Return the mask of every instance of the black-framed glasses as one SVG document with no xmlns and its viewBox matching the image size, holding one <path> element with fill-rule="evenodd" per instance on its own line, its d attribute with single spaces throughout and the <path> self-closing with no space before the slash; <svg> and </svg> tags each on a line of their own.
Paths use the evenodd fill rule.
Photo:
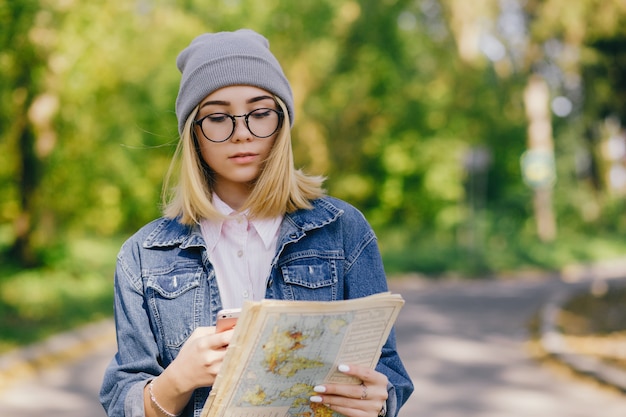
<svg viewBox="0 0 626 417">
<path fill-rule="evenodd" d="M 282 111 L 268 108 L 260 108 L 243 115 L 233 115 L 225 113 L 212 113 L 194 121 L 194 124 L 200 126 L 202 133 L 207 140 L 218 143 L 226 141 L 232 137 L 236 127 L 236 118 L 243 118 L 246 126 L 252 135 L 258 138 L 266 138 L 271 136 L 278 131 L 282 124 L 284 116 Z"/>
</svg>

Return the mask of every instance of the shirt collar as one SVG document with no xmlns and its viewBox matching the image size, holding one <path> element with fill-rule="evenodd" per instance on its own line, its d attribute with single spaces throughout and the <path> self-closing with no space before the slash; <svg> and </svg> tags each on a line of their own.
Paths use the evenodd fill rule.
<svg viewBox="0 0 626 417">
<path fill-rule="evenodd" d="M 334 198 L 324 197 L 311 202 L 313 209 L 302 209 L 285 215 L 285 220 L 280 222 L 281 246 L 288 239 L 295 239 L 299 238 L 308 231 L 322 227 L 337 220 L 345 212 L 346 204 Z M 180 224 L 178 218 L 160 218 L 144 228 L 147 232 L 142 244 L 144 248 L 152 248 L 178 246 L 182 249 L 201 246 L 208 245 L 203 238 L 203 231 L 197 230 L 203 225 L 190 226 Z"/>
<path fill-rule="evenodd" d="M 279 228 L 282 221 L 282 216 L 266 219 L 255 219 L 250 222 L 256 230 L 258 234 L 261 238 L 263 242 L 266 249 L 270 249 L 273 244 L 275 244 Z"/>
<path fill-rule="evenodd" d="M 217 244 L 221 235 L 222 228 L 225 221 L 236 221 L 236 217 L 241 216 L 247 218 L 248 211 L 238 214 L 216 194 L 214 192 L 212 202 L 217 211 L 230 218 L 217 220 L 210 220 L 206 219 L 202 220 L 200 225 L 204 236 L 208 251 L 211 252 Z M 265 219 L 256 219 L 250 220 L 250 223 L 260 237 L 266 249 L 269 249 L 274 244 L 283 216 L 277 216 L 277 217 Z"/>
</svg>

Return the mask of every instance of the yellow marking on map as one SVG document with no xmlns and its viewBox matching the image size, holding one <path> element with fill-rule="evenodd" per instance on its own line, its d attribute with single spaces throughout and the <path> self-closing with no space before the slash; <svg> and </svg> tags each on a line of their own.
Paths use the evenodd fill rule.
<svg viewBox="0 0 626 417">
<path fill-rule="evenodd" d="M 293 377 L 299 370 L 325 366 L 323 362 L 296 355 L 297 351 L 306 347 L 305 341 L 308 337 L 299 331 L 291 330 L 279 330 L 277 325 L 273 330 L 272 334 L 267 343 L 263 344 L 264 358 L 264 364 L 269 372 L 275 374 L 286 377 Z"/>
<path fill-rule="evenodd" d="M 271 404 L 271 399 L 267 399 L 267 395 L 260 385 L 256 385 L 250 390 L 245 392 L 242 396 L 240 400 L 241 403 L 248 403 L 254 406 L 257 406 Z"/>
<path fill-rule="evenodd" d="M 344 319 L 330 319 L 328 323 L 328 327 L 330 331 L 331 331 L 335 334 L 340 334 L 345 327 L 347 326 L 348 322 Z"/>
</svg>

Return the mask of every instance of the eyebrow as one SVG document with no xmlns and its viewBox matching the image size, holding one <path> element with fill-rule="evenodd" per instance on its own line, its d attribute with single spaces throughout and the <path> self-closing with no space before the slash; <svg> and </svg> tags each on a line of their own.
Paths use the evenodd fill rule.
<svg viewBox="0 0 626 417">
<path fill-rule="evenodd" d="M 227 106 L 231 104 L 232 103 L 228 101 L 218 100 L 211 100 L 213 101 L 208 101 L 204 103 L 199 107 L 202 108 L 211 105 L 218 105 Z M 273 99 L 273 97 L 265 95 L 261 96 L 259 96 L 251 98 L 246 101 L 247 104 L 251 104 L 268 99 L 274 100 Z"/>
</svg>

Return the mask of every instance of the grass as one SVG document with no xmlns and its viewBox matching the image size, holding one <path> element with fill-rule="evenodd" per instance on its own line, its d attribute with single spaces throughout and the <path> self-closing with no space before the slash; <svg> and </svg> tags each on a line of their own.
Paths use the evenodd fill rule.
<svg viewBox="0 0 626 417">
<path fill-rule="evenodd" d="M 539 242 L 533 232 L 508 235 L 504 233 L 487 234 L 469 242 L 457 234 L 428 232 L 414 233 L 409 230 L 398 229 L 379 232 L 379 242 L 387 271 L 392 274 L 416 271 L 432 276 L 452 275 L 466 277 L 482 277 L 522 270 L 534 270 L 557 271 L 567 265 L 590 263 L 622 257 L 626 255 L 626 242 L 620 234 L 592 235 L 561 231 L 556 240 L 549 242 Z"/>
<path fill-rule="evenodd" d="M 113 301 L 113 276 L 116 256 L 120 241 L 97 241 L 81 239 L 73 242 L 62 254 L 57 254 L 59 260 L 52 266 L 33 269 L 21 270 L 5 263 L 0 268 L 0 353 L 4 353 L 17 347 L 39 341 L 51 335 L 112 315 Z"/>
</svg>

